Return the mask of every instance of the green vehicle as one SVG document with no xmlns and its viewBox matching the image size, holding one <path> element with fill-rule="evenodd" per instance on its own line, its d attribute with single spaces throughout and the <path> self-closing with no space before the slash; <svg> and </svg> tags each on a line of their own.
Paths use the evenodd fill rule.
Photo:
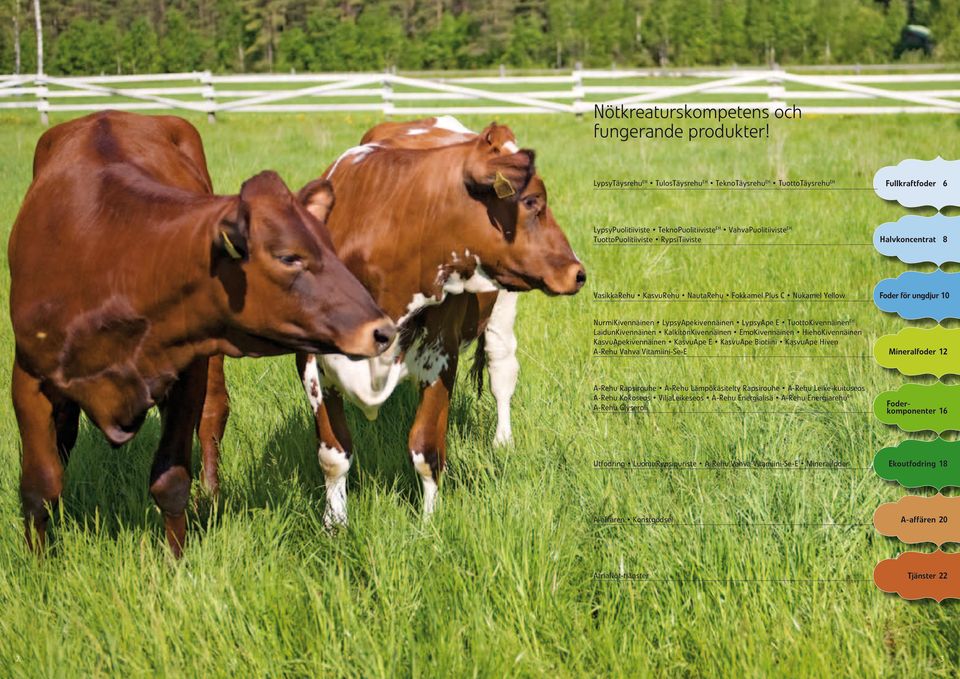
<svg viewBox="0 0 960 679">
<path fill-rule="evenodd" d="M 930 29 L 924 26 L 918 25 L 907 25 L 902 29 L 900 41 L 895 50 L 895 57 L 899 59 L 903 53 L 912 50 L 922 50 L 925 56 L 931 56 L 935 42 L 933 35 Z"/>
</svg>

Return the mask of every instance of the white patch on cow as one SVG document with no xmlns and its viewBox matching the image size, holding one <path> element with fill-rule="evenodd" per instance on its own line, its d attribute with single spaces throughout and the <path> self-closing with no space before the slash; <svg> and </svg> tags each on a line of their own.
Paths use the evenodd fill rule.
<svg viewBox="0 0 960 679">
<path fill-rule="evenodd" d="M 347 524 L 347 477 L 351 464 L 351 459 L 341 450 L 327 446 L 321 443 L 318 450 L 318 458 L 325 477 L 326 493 L 326 505 L 323 517 L 324 525 L 328 528 Z"/>
<path fill-rule="evenodd" d="M 399 334 L 389 348 L 378 357 L 367 359 L 352 359 L 342 354 L 327 354 L 319 357 L 324 386 L 334 386 L 349 401 L 358 407 L 370 421 L 375 420 L 383 403 L 391 396 L 398 384 L 411 376 L 422 384 L 433 384 L 452 360 L 439 343 L 424 346 L 422 341 L 414 342 L 400 361 Z M 476 264 L 473 274 L 466 278 L 457 273 L 446 275 L 443 266 L 438 267 L 438 284 L 441 290 L 435 295 L 426 295 L 421 292 L 415 293 L 406 308 L 406 313 L 396 322 L 400 328 L 422 309 L 442 303 L 448 294 L 491 292 L 498 290 L 498 286 L 483 270 L 478 257 L 472 256 Z M 465 258 L 472 257 L 467 250 Z"/>
<path fill-rule="evenodd" d="M 353 359 L 341 354 L 328 354 L 320 357 L 326 381 L 333 386 L 348 400 L 361 409 L 367 419 L 372 421 L 376 419 L 380 408 L 397 386 L 408 374 L 406 364 L 398 359 L 399 349 L 399 340 L 395 339 L 389 348 L 377 357 L 366 359 Z"/>
<path fill-rule="evenodd" d="M 411 451 L 411 458 L 415 468 L 421 479 L 423 491 L 423 514 L 424 520 L 428 520 L 435 510 L 438 486 L 433 477 L 432 471 L 430 467 L 426 462 L 422 453 Z"/>
<path fill-rule="evenodd" d="M 440 296 L 428 296 L 419 292 L 415 293 L 411 301 L 406 308 L 406 312 L 396 323 L 398 327 L 401 326 L 425 307 L 438 305 L 444 300 L 444 294 L 441 290 Z"/>
<path fill-rule="evenodd" d="M 497 409 L 497 426 L 494 441 L 495 445 L 506 445 L 512 441 L 511 417 L 511 399 L 516 387 L 519 370 L 519 363 L 516 356 L 517 344 L 514 328 L 519 293 L 506 291 L 501 291 L 498 295 L 484 334 L 487 365 L 491 390 L 495 400 Z"/>
<path fill-rule="evenodd" d="M 451 273 L 444 281 L 442 287 L 444 293 L 455 295 L 466 293 L 474 293 L 495 292 L 501 288 L 489 275 L 487 275 L 479 261 L 479 257 L 474 257 L 477 264 L 473 273 L 467 278 L 462 277 L 458 272 Z"/>
<path fill-rule="evenodd" d="M 353 157 L 352 163 L 355 164 L 361 161 L 381 145 L 376 143 L 368 143 L 348 149 L 340 155 L 327 173 L 325 178 L 331 178 L 341 161 L 349 157 Z"/>
<path fill-rule="evenodd" d="M 438 486 L 435 480 L 431 477 L 427 477 L 421 476 L 423 492 L 423 514 L 424 520 L 429 520 L 433 513 L 434 513 L 438 491 Z"/>
<path fill-rule="evenodd" d="M 518 152 L 519 150 L 518 146 L 514 142 L 510 141 L 506 141 L 503 145 L 503 149 L 512 154 Z"/>
<path fill-rule="evenodd" d="M 447 115 L 436 117 L 433 127 L 447 130 L 452 132 L 464 134 L 475 134 L 474 132 L 467 128 L 454 117 Z"/>
<path fill-rule="evenodd" d="M 421 135 L 430 131 L 424 128 L 413 128 L 409 130 L 405 133 L 409 136 Z"/>
<path fill-rule="evenodd" d="M 355 164 L 359 163 L 362 160 L 378 146 L 377 144 L 370 144 L 361 146 L 357 153 L 353 154 L 353 158 L 352 163 Z"/>
<path fill-rule="evenodd" d="M 408 349 L 405 359 L 409 372 L 420 384 L 430 385 L 436 382 L 449 364 L 450 358 L 444 349 L 439 338 L 429 344 L 425 344 L 418 340 Z"/>
<path fill-rule="evenodd" d="M 310 355 L 307 359 L 302 378 L 303 385 L 313 412 L 317 413 L 322 402 L 322 392 L 319 371 L 315 355 Z"/>
</svg>

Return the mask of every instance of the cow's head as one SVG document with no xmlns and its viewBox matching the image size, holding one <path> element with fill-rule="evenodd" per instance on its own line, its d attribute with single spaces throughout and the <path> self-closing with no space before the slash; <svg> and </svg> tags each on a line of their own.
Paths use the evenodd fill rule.
<svg viewBox="0 0 960 679">
<path fill-rule="evenodd" d="M 213 235 L 212 273 L 222 282 L 222 300 L 232 343 L 244 353 L 276 353 L 283 348 L 320 353 L 333 352 L 359 356 L 376 356 L 390 344 L 397 330 L 363 287 L 335 255 L 324 223 L 334 200 L 331 186 L 323 180 L 305 186 L 299 197 L 294 196 L 275 172 L 264 172 L 244 182 L 234 211 L 224 216 Z"/>
<path fill-rule="evenodd" d="M 548 205 L 546 187 L 534 168 L 534 151 L 527 149 L 518 149 L 509 128 L 494 123 L 481 132 L 470 148 L 464 166 L 464 180 L 470 195 L 484 205 L 486 214 L 478 223 L 464 226 L 471 232 L 464 235 L 475 244 L 475 250 L 480 256 L 485 273 L 505 288 L 515 290 L 541 289 L 550 294 L 576 294 L 586 282 L 586 271 L 572 250 L 566 237 L 555 220 Z"/>
</svg>

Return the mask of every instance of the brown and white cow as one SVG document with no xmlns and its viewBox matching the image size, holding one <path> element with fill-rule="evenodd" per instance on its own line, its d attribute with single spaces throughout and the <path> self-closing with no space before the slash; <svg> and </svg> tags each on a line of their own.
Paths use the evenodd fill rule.
<svg viewBox="0 0 960 679">
<path fill-rule="evenodd" d="M 136 435 L 150 406 L 161 406 L 164 428 L 150 475 L 150 490 L 162 512 L 169 545 L 178 556 L 185 538 L 185 508 L 189 498 L 191 442 L 203 405 L 209 355 L 225 354 L 232 356 L 334 351 L 372 358 L 393 342 L 396 329 L 359 282 L 335 256 L 322 224 L 333 198 L 329 185 L 316 184 L 298 200 L 275 174 L 267 171 L 245 181 L 238 196 L 214 196 L 200 138 L 195 128 L 180 118 L 104 112 L 65 123 L 46 132 L 37 143 L 33 178 L 11 234 L 8 251 L 11 275 L 10 305 L 16 348 L 11 391 L 22 442 L 21 496 L 28 544 L 43 545 L 50 503 L 57 501 L 63 488 L 63 467 L 77 438 L 79 412 L 84 411 L 115 447 Z"/>
<path fill-rule="evenodd" d="M 422 481 L 425 516 L 433 512 L 440 474 L 445 465 L 447 418 L 461 347 L 479 337 L 483 343 L 498 413 L 497 443 L 510 441 L 510 403 L 519 370 L 513 326 L 518 292 L 539 289 L 551 294 L 576 294 L 586 281 L 585 272 L 548 207 L 545 184 L 534 170 L 534 152 L 519 149 L 509 128 L 494 123 L 476 135 L 451 117 L 403 123 L 385 123 L 367 132 L 361 145 L 344 152 L 317 181 L 331 181 L 338 199 L 327 223 L 338 255 L 401 329 L 397 339 L 380 357 L 363 360 L 336 354 L 319 356 L 298 353 L 298 367 L 315 416 L 320 460 L 326 483 L 326 525 L 346 523 L 346 479 L 351 463 L 351 438 L 344 415 L 342 396 L 360 408 L 371 421 L 401 381 L 412 378 L 420 387 L 420 403 L 408 440 L 409 455 Z M 225 419 L 226 399 L 222 384 L 210 390 L 224 395 L 218 402 L 208 398 L 213 413 Z M 316 182 L 304 186 L 300 196 L 309 196 Z"/>
</svg>

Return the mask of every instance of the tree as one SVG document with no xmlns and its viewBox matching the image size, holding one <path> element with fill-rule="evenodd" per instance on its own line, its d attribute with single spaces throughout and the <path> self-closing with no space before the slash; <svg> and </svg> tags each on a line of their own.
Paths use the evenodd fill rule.
<svg viewBox="0 0 960 679">
<path fill-rule="evenodd" d="M 817 9 L 816 0 L 777 0 L 777 5 L 772 15 L 773 27 L 772 46 L 774 50 L 773 56 L 778 63 L 802 63 L 810 60 L 816 50 L 813 39 L 813 23 Z"/>
<path fill-rule="evenodd" d="M 511 0 L 489 0 L 485 2 L 474 3 L 471 13 L 479 29 L 467 48 L 470 54 L 486 64 L 497 64 L 501 62 L 506 49 L 510 33 L 510 25 L 513 18 L 513 13 L 516 3 Z"/>
<path fill-rule="evenodd" d="M 274 69 L 278 39 L 285 26 L 285 11 L 288 0 L 239 0 L 243 19 L 244 41 L 244 61 L 269 72 Z"/>
<path fill-rule="evenodd" d="M 20 17 L 21 13 L 20 0 L 12 0 L 12 8 L 11 17 L 13 33 L 14 65 L 13 72 L 18 75 L 21 73 L 22 61 L 21 46 L 21 42 L 20 38 L 21 34 Z"/>
<path fill-rule="evenodd" d="M 242 13 L 235 0 L 217 0 L 215 11 L 214 46 L 214 60 L 213 69 L 240 72 L 246 72 L 245 49 L 245 36 Z"/>
<path fill-rule="evenodd" d="M 575 18 L 575 13 L 577 4 L 575 0 L 547 0 L 544 9 L 546 20 L 546 33 L 552 54 L 548 64 L 557 68 L 572 66 L 579 56 Z"/>
<path fill-rule="evenodd" d="M 662 66 L 666 65 L 674 55 L 676 41 L 674 37 L 674 28 L 672 20 L 677 0 L 667 0 L 663 2 L 657 2 L 652 6 L 647 26 L 648 43 L 653 53 L 652 55 L 656 63 Z"/>
<path fill-rule="evenodd" d="M 147 73 L 160 71 L 162 64 L 156 32 L 150 22 L 144 17 L 140 17 L 132 23 L 123 40 L 122 55 L 123 70 L 130 73 Z"/>
<path fill-rule="evenodd" d="M 488 68 L 499 66 L 571 68 L 577 61 L 591 67 L 640 66 L 653 63 L 682 65 L 844 62 L 884 62 L 893 60 L 903 26 L 910 21 L 930 27 L 937 45 L 935 59 L 954 59 L 960 50 L 960 0 L 146 0 L 43 0 L 43 21 L 36 22 L 39 0 L 0 0 L 0 70 L 17 71 L 17 53 L 22 73 L 37 69 L 38 41 L 45 39 L 51 70 L 58 73 L 211 70 L 235 72 L 281 70 L 378 70 L 395 66 L 405 69 Z M 912 51 L 910 59 L 930 58 Z"/>
<path fill-rule="evenodd" d="M 717 40 L 716 30 L 712 20 L 712 13 L 709 0 L 688 0 L 674 6 L 674 12 L 672 16 L 678 49 L 676 50 L 678 63 L 685 65 L 693 65 L 706 63 L 710 61 L 714 45 Z"/>
<path fill-rule="evenodd" d="M 40 0 L 34 0 L 33 6 L 36 32 L 36 40 L 37 70 L 38 74 L 43 74 L 43 27 L 41 10 L 40 5 Z"/>
<path fill-rule="evenodd" d="M 206 61 L 209 45 L 207 40 L 191 27 L 183 13 L 174 7 L 166 12 L 163 23 L 163 36 L 159 42 L 160 57 L 164 70 L 168 72 L 185 72 L 201 69 Z"/>
<path fill-rule="evenodd" d="M 104 54 L 104 48 L 99 36 L 99 28 L 95 23 L 82 19 L 78 19 L 71 23 L 54 44 L 50 61 L 50 72 L 68 75 L 90 73 L 97 73 L 103 70 L 104 61 L 109 61 L 109 57 Z"/>
<path fill-rule="evenodd" d="M 887 43 L 885 35 L 885 25 L 883 13 L 875 7 L 858 3 L 851 11 L 850 23 L 846 28 L 842 61 L 859 63 L 864 62 L 874 62 L 887 60 L 892 57 L 893 45 Z"/>
<path fill-rule="evenodd" d="M 714 43 L 712 59 L 715 63 L 725 64 L 750 62 L 750 56 L 746 46 L 746 20 L 747 6 L 745 0 L 732 0 L 718 3 L 715 21 L 717 37 Z"/>
<path fill-rule="evenodd" d="M 362 38 L 358 52 L 358 64 L 359 68 L 380 70 L 396 65 L 403 50 L 404 36 L 401 26 L 393 15 L 387 2 L 369 3 L 358 15 L 356 21 L 357 31 Z"/>
<path fill-rule="evenodd" d="M 469 17 L 463 16 L 457 17 L 450 13 L 445 13 L 441 18 L 439 24 L 426 32 L 419 41 L 410 43 L 411 49 L 405 49 L 401 55 L 399 65 L 404 68 L 415 69 L 456 69 L 469 67 L 471 57 L 468 52 L 469 40 Z"/>
<path fill-rule="evenodd" d="M 315 61 L 316 57 L 311 43 L 303 29 L 297 27 L 286 30 L 281 36 L 278 45 L 278 66 L 284 70 L 290 69 L 304 71 L 309 70 Z"/>
</svg>

